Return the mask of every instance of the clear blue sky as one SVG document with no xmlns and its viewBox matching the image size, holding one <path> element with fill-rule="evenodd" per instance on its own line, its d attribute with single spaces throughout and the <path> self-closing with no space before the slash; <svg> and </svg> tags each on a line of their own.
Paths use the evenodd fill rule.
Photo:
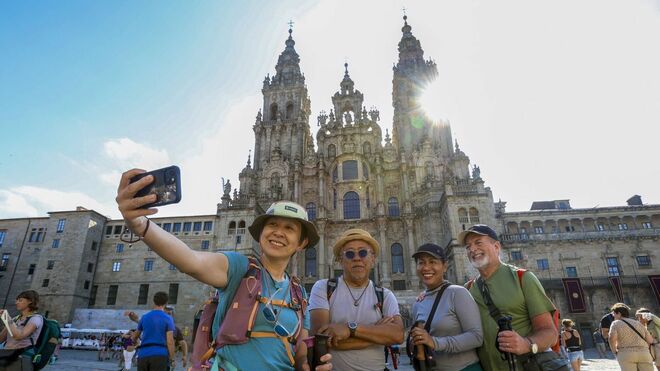
<svg viewBox="0 0 660 371">
<path fill-rule="evenodd" d="M 3 1 L 0 8 L 0 218 L 44 215 L 49 211 L 72 209 L 79 204 L 117 218 L 113 202 L 119 172 L 134 166 L 150 169 L 174 163 L 182 167 L 185 200 L 178 206 L 162 209 L 162 215 L 213 214 L 221 193 L 220 177 L 229 178 L 237 188 L 237 176 L 253 146 L 252 123 L 261 104 L 260 91 L 264 75 L 272 72 L 287 35 L 287 21 L 293 19 L 296 44 L 310 92 L 313 113 L 310 123 L 314 131 L 317 112 L 330 107 L 330 97 L 338 88 L 347 59 L 352 77 L 368 105 L 380 108 L 383 128 L 391 128 L 391 69 L 401 31 L 401 7 L 406 6 L 414 34 L 419 38 L 427 55 L 438 63 L 439 75 L 434 108 L 449 120 L 463 151 L 480 167 L 487 185 L 514 210 L 527 210 L 532 201 L 570 198 L 574 207 L 619 205 L 636 192 L 648 203 L 660 203 L 660 168 L 657 164 L 660 110 L 660 4 L 650 0 L 534 3 L 508 0 L 492 4 L 477 2 L 366 1 L 362 2 L 321 0 L 263 2 L 193 1 Z"/>
</svg>

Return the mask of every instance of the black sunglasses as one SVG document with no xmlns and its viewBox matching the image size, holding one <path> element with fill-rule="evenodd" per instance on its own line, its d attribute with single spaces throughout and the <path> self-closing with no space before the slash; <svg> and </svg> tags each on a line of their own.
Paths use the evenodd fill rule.
<svg viewBox="0 0 660 371">
<path fill-rule="evenodd" d="M 355 250 L 348 250 L 344 252 L 344 256 L 348 259 L 351 260 L 355 258 L 356 254 Z M 369 250 L 365 249 L 360 249 L 357 253 L 359 257 L 362 259 L 366 258 L 369 254 Z"/>
</svg>

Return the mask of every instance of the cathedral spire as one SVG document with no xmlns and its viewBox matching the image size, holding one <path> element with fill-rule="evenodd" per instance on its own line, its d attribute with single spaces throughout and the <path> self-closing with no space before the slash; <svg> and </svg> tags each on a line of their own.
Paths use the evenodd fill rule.
<svg viewBox="0 0 660 371">
<path fill-rule="evenodd" d="M 404 25 L 401 30 L 402 32 L 402 37 L 398 45 L 399 55 L 399 61 L 396 67 L 400 68 L 418 64 L 424 64 L 424 52 L 420 43 L 411 32 L 412 28 L 407 22 L 407 15 L 403 15 Z"/>
<path fill-rule="evenodd" d="M 350 77 L 348 70 L 348 64 L 347 61 L 344 65 L 345 69 L 345 73 L 342 81 L 340 85 L 341 87 L 341 91 L 343 95 L 350 94 L 354 93 L 354 83 Z"/>
<path fill-rule="evenodd" d="M 299 82 L 304 83 L 304 77 L 301 73 L 300 64 L 300 58 L 295 49 L 295 42 L 292 36 L 292 28 L 293 22 L 289 21 L 289 35 L 285 43 L 285 49 L 280 55 L 276 67 L 276 73 L 272 80 L 273 83 L 287 85 L 294 85 Z"/>
</svg>

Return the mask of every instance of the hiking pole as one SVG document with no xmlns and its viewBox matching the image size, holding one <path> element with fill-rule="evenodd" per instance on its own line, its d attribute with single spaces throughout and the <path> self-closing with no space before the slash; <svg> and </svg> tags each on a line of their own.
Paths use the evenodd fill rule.
<svg viewBox="0 0 660 371">
<path fill-rule="evenodd" d="M 426 371 L 426 355 L 425 348 L 424 344 L 418 344 L 420 345 L 416 345 L 415 353 L 415 357 L 418 361 L 418 365 L 419 365 L 418 371 Z M 415 324 L 414 327 L 419 328 L 424 328 L 425 323 L 426 322 L 422 320 L 418 320 Z"/>
<path fill-rule="evenodd" d="M 512 331 L 512 323 L 511 325 L 512 317 L 510 316 L 503 316 L 497 320 L 499 331 Z M 504 352 L 500 350 L 500 351 L 506 360 L 510 371 L 517 371 L 516 358 L 515 354 L 508 352 Z M 498 349 L 499 351 L 499 346 Z"/>
</svg>

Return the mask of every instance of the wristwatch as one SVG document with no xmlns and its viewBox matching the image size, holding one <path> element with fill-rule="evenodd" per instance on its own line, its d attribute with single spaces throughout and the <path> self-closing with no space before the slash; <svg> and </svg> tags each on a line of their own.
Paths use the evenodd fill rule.
<svg viewBox="0 0 660 371">
<path fill-rule="evenodd" d="M 531 339 L 528 337 L 524 338 L 529 342 L 532 354 L 537 354 L 538 352 L 538 345 L 536 343 L 532 343 Z"/>
<path fill-rule="evenodd" d="M 350 333 L 350 337 L 354 337 L 358 326 L 356 322 L 348 322 L 347 325 L 349 329 Z"/>
</svg>

